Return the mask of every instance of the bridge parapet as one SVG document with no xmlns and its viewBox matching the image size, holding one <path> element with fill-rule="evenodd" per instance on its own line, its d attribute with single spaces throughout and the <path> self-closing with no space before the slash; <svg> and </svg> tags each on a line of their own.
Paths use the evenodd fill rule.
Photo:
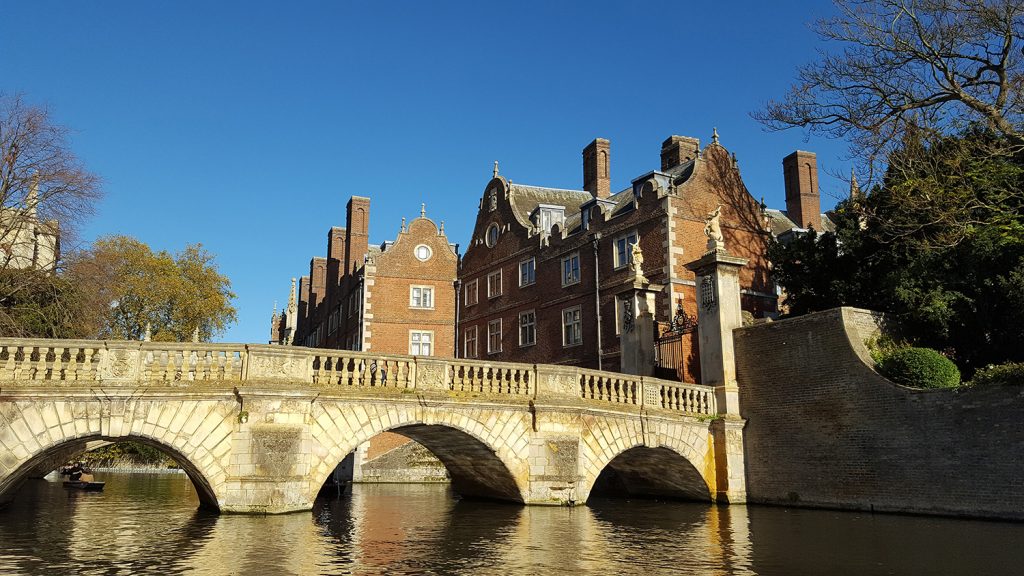
<svg viewBox="0 0 1024 576">
<path fill-rule="evenodd" d="M 168 451 L 190 475 L 204 504 L 235 512 L 281 512 L 308 508 L 326 477 L 354 447 L 381 432 L 395 430 L 423 443 L 446 464 L 459 492 L 540 504 L 564 504 L 584 501 L 605 467 L 634 479 L 639 468 L 651 472 L 654 485 L 635 484 L 636 489 L 735 500 L 722 492 L 716 462 L 736 456 L 712 434 L 719 423 L 713 387 L 557 365 L 524 364 L 263 345 L 28 339 L 0 339 L 0 504 L 10 498 L 19 483 L 35 470 L 94 441 L 138 440 Z M 660 477 L 666 466 L 677 472 Z"/>
<path fill-rule="evenodd" d="M 560 403 L 584 401 L 587 405 L 603 405 L 629 411 L 643 408 L 714 417 L 717 412 L 713 387 L 565 366 L 492 362 L 264 345 L 32 339 L 0 339 L 0 382 L 33 386 L 48 385 L 100 384 L 111 387 L 145 384 L 187 387 L 194 383 L 231 386 L 242 384 L 284 384 L 340 393 L 381 394 L 411 392 L 457 396 L 482 397 L 522 404 L 538 399 Z"/>
</svg>

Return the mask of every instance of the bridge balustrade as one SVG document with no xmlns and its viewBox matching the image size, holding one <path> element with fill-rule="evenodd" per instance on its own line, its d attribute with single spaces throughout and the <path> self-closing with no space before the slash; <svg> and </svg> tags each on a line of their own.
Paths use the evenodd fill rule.
<svg viewBox="0 0 1024 576">
<path fill-rule="evenodd" d="M 272 382 L 302 383 L 320 388 L 356 391 L 374 389 L 425 392 L 482 394 L 511 401 L 531 400 L 542 394 L 545 398 L 666 411 L 708 416 L 717 415 L 714 389 L 707 386 L 565 366 L 539 365 L 377 354 L 361 352 L 261 345 L 68 340 L 0 339 L 0 382 L 54 383 L 95 382 L 113 386 L 144 382 L 186 387 L 194 383 L 225 384 Z"/>
<path fill-rule="evenodd" d="M 533 382 L 535 382 L 534 367 L 514 364 L 480 362 L 461 359 L 448 360 L 451 368 L 449 372 L 449 390 L 460 392 L 480 393 L 519 396 L 532 396 L 534 392 Z"/>
</svg>

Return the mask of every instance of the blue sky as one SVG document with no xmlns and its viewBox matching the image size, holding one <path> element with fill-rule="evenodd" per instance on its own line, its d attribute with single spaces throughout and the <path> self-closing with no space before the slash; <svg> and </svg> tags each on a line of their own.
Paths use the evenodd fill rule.
<svg viewBox="0 0 1024 576">
<path fill-rule="evenodd" d="M 394 238 L 403 217 L 414 218 L 426 202 L 428 217 L 444 221 L 450 240 L 465 246 L 471 234 L 477 203 L 497 159 L 503 175 L 519 183 L 568 188 L 582 187 L 581 149 L 594 137 L 610 138 L 612 190 L 624 189 L 632 178 L 658 167 L 660 143 L 671 134 L 697 136 L 706 144 L 716 126 L 723 145 L 736 153 L 748 189 L 773 207 L 784 207 L 781 158 L 797 148 L 818 152 L 824 209 L 846 192 L 847 184 L 825 173 L 848 173 L 844 144 L 791 132 L 767 133 L 748 115 L 769 98 L 783 95 L 799 65 L 812 61 L 824 46 L 810 30 L 807 22 L 832 10 L 826 2 L 420 2 L 262 2 L 138 1 L 70 2 L 0 0 L 0 90 L 48 107 L 56 121 L 73 129 L 73 151 L 104 180 L 104 199 L 81 230 L 81 241 L 115 233 L 133 235 L 156 249 L 178 250 L 188 243 L 202 242 L 232 282 L 240 319 L 221 339 L 236 342 L 266 342 L 273 303 L 285 304 L 290 278 L 307 274 L 310 257 L 325 254 L 327 228 L 344 224 L 344 205 L 351 194 L 371 197 L 371 243 Z"/>
</svg>

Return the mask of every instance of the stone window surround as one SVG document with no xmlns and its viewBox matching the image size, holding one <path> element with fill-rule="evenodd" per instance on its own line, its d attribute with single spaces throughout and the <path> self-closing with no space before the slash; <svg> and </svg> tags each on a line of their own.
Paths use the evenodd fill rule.
<svg viewBox="0 0 1024 576">
<path fill-rule="evenodd" d="M 466 328 L 464 335 L 464 340 L 463 357 L 468 358 L 475 358 L 478 356 L 477 339 L 477 327 L 476 325 Z M 470 345 L 472 342 L 472 348 Z"/>
<path fill-rule="evenodd" d="M 488 324 L 488 338 L 487 349 L 488 354 L 496 354 L 501 352 L 502 334 L 502 318 L 497 318 L 499 319 L 491 320 Z"/>
<path fill-rule="evenodd" d="M 432 251 L 430 247 L 424 244 L 418 244 L 414 249 L 414 254 L 417 259 L 423 262 L 428 261 L 432 256 Z"/>
<path fill-rule="evenodd" d="M 562 310 L 562 339 L 563 347 L 567 347 L 578 346 L 582 344 L 582 317 L 581 306 L 578 305 Z"/>
<path fill-rule="evenodd" d="M 488 298 L 492 299 L 502 295 L 503 284 L 502 280 L 502 271 L 500 268 L 487 274 L 487 286 Z"/>
<path fill-rule="evenodd" d="M 632 261 L 632 245 L 638 242 L 638 235 L 636 230 L 634 229 L 615 238 L 613 245 L 613 267 L 616 271 L 629 265 Z M 620 255 L 620 243 L 623 250 L 621 251 L 623 255 Z"/>
<path fill-rule="evenodd" d="M 535 256 L 519 262 L 519 286 L 523 287 L 535 284 L 536 282 L 536 260 Z M 524 282 L 524 266 L 528 272 L 526 275 L 528 277 L 528 281 Z"/>
<path fill-rule="evenodd" d="M 434 302 L 433 295 L 434 287 L 431 285 L 410 285 L 409 307 L 417 309 L 434 309 Z"/>
<path fill-rule="evenodd" d="M 492 223 L 486 228 L 485 235 L 485 243 L 488 248 L 492 248 L 495 246 L 500 235 L 500 231 L 499 227 L 497 223 Z"/>
<path fill-rule="evenodd" d="M 519 313 L 519 347 L 531 346 L 536 344 L 536 313 L 534 309 L 524 311 Z M 525 317 L 528 322 L 523 322 Z M 524 338 L 525 334 L 529 338 Z"/>
<path fill-rule="evenodd" d="M 432 356 L 434 337 L 434 332 L 426 330 L 409 330 L 409 354 L 419 356 Z M 426 340 L 423 339 L 426 335 Z M 423 352 L 425 348 L 426 353 Z"/>
<path fill-rule="evenodd" d="M 579 253 L 575 252 L 561 259 L 561 285 L 564 287 L 580 283 L 581 274 Z"/>
</svg>

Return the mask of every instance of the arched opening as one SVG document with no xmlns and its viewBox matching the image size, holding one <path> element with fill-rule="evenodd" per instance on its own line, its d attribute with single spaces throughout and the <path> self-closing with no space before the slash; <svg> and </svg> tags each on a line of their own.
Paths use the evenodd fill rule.
<svg viewBox="0 0 1024 576">
<path fill-rule="evenodd" d="M 451 484 L 451 489 L 461 497 L 495 500 L 519 503 L 523 502 L 522 494 L 512 474 L 496 452 L 479 439 L 464 431 L 444 425 L 411 424 L 388 430 L 416 442 L 398 456 L 408 459 L 416 457 L 416 445 L 422 446 L 443 465 Z M 363 463 L 354 460 L 359 456 L 350 452 L 321 487 L 321 493 L 327 495 L 342 490 L 331 482 L 352 480 L 351 473 L 355 471 L 355 482 L 362 480 L 359 468 Z M 409 478 L 407 482 L 432 482 L 443 481 L 445 474 L 422 472 L 419 478 Z M 397 467 L 408 465 L 397 458 L 390 464 Z"/>
<path fill-rule="evenodd" d="M 201 508 L 213 510 L 219 510 L 216 495 L 204 474 L 192 463 L 174 448 L 146 437 L 136 436 L 110 438 L 96 436 L 78 438 L 74 440 L 53 445 L 31 457 L 0 482 L 0 505 L 7 502 L 12 498 L 28 478 L 42 478 L 51 472 L 58 471 L 62 465 L 75 461 L 83 460 L 86 453 L 90 451 L 131 442 L 146 447 L 165 456 L 176 464 L 189 478 L 196 492 Z"/>
<path fill-rule="evenodd" d="M 643 446 L 639 446 L 624 451 L 611 460 L 600 473 L 591 490 L 590 497 L 666 498 L 671 499 L 708 502 L 712 499 L 707 485 L 699 471 L 684 457 L 671 449 L 663 447 L 652 448 Z"/>
</svg>

